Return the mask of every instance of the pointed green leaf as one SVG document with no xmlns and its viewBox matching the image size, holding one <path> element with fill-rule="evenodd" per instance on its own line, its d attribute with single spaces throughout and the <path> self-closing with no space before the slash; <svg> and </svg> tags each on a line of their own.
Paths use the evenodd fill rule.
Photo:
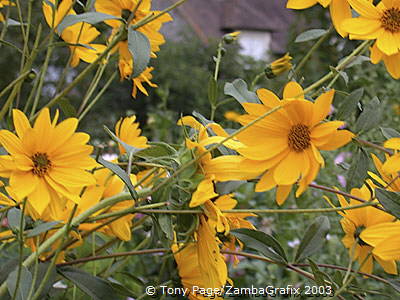
<svg viewBox="0 0 400 300">
<path fill-rule="evenodd" d="M 364 131 L 364 132 L 374 128 L 379 124 L 382 118 L 382 112 L 383 114 L 382 106 L 378 98 L 376 97 L 375 97 L 369 101 L 364 107 L 363 111 L 362 112 L 358 118 L 355 124 L 355 131 L 357 132 Z"/>
<path fill-rule="evenodd" d="M 344 99 L 338 109 L 337 113 L 336 118 L 340 120 L 345 120 L 351 116 L 356 110 L 357 109 L 357 105 L 362 97 L 365 89 L 361 88 L 351 92 L 351 94 Z"/>
<path fill-rule="evenodd" d="M 105 160 L 101 157 L 99 157 L 97 161 L 100 164 L 109 169 L 121 179 L 125 184 L 127 186 L 130 193 L 133 199 L 136 200 L 138 199 L 138 196 L 130 179 L 130 178 L 124 170 L 117 165 L 108 161 Z"/>
<path fill-rule="evenodd" d="M 397 138 L 400 137 L 400 133 L 394 129 L 392 128 L 388 128 L 380 127 L 380 129 L 382 132 L 383 136 L 387 139 L 393 138 Z"/>
<path fill-rule="evenodd" d="M 260 231 L 243 228 L 230 231 L 230 233 L 237 237 L 241 241 L 245 244 L 246 247 L 253 249 L 259 252 L 265 256 L 275 261 L 282 262 L 287 262 L 287 258 L 284 250 L 276 239 L 272 236 Z"/>
<path fill-rule="evenodd" d="M 365 150 L 361 148 L 359 148 L 353 160 L 349 170 L 348 169 L 347 178 L 347 184 L 346 186 L 347 190 L 351 190 L 353 187 L 357 187 L 361 186 L 364 181 L 367 177 L 368 176 L 369 164 L 369 157 Z"/>
<path fill-rule="evenodd" d="M 22 229 L 23 231 L 25 227 L 25 218 L 22 216 L 21 211 L 22 210 L 15 208 L 13 208 L 9 210 L 7 214 L 8 223 L 10 228 L 13 232 L 17 232 L 20 230 L 21 218 L 23 218 Z"/>
<path fill-rule="evenodd" d="M 85 13 L 76 15 L 69 15 L 65 16 L 61 22 L 57 27 L 57 31 L 60 35 L 66 28 L 78 23 L 83 22 L 91 24 L 96 24 L 105 21 L 105 20 L 116 19 L 122 20 L 121 18 L 111 15 L 103 13 L 97 12 L 89 12 Z"/>
<path fill-rule="evenodd" d="M 36 236 L 49 230 L 53 228 L 58 224 L 61 222 L 55 221 L 51 222 L 42 223 L 36 226 L 27 233 L 26 236 L 28 238 Z"/>
<path fill-rule="evenodd" d="M 150 43 L 146 35 L 129 27 L 128 30 L 128 48 L 133 58 L 134 65 L 133 70 L 131 77 L 134 78 L 140 75 L 147 67 L 150 60 Z"/>
<path fill-rule="evenodd" d="M 400 193 L 398 192 L 393 192 L 385 190 L 381 188 L 377 188 L 376 190 L 375 188 L 376 196 L 376 197 L 385 209 L 388 212 L 394 216 L 398 218 L 400 218 Z"/>
<path fill-rule="evenodd" d="M 67 279 L 73 283 L 80 289 L 89 296 L 96 300 L 121 299 L 121 295 L 117 295 L 117 292 L 112 286 L 109 282 L 102 278 L 94 276 L 90 274 L 79 269 L 67 266 L 62 267 L 58 267 L 57 272 Z"/>
<path fill-rule="evenodd" d="M 19 285 L 18 286 L 16 296 L 16 300 L 28 300 L 29 291 L 31 286 L 32 280 L 32 275 L 28 269 L 25 266 L 21 266 Z M 7 287 L 10 295 L 13 296 L 15 292 L 18 273 L 18 266 L 15 270 L 10 273 L 7 279 Z"/>
<path fill-rule="evenodd" d="M 300 243 L 299 247 L 295 256 L 295 263 L 310 256 L 320 250 L 325 240 L 326 235 L 329 231 L 330 227 L 329 219 L 325 216 L 320 216 L 309 226 L 307 230 Z"/>
<path fill-rule="evenodd" d="M 257 96 L 254 92 L 248 90 L 248 88 L 247 84 L 244 80 L 240 79 L 236 79 L 231 83 L 226 83 L 224 87 L 224 91 L 225 95 L 227 95 L 231 96 L 236 99 L 239 103 L 248 103 L 246 102 L 255 103 L 260 103 L 260 102 Z"/>
<path fill-rule="evenodd" d="M 298 35 L 295 40 L 295 43 L 299 43 L 317 39 L 322 36 L 326 34 L 329 31 L 322 29 L 310 29 L 312 30 L 308 30 Z"/>
</svg>

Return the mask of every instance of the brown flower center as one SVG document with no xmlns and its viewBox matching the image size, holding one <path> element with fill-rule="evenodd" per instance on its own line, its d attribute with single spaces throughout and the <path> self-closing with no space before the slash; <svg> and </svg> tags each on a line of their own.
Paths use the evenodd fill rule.
<svg viewBox="0 0 400 300">
<path fill-rule="evenodd" d="M 289 132 L 288 137 L 288 145 L 290 149 L 296 152 L 300 152 L 306 149 L 311 145 L 310 140 L 311 142 L 310 132 L 308 126 L 302 124 L 293 125 Z"/>
<path fill-rule="evenodd" d="M 384 11 L 384 12 L 380 20 L 383 28 L 388 31 L 394 33 L 400 32 L 400 9 L 398 8 L 393 7 Z"/>
<path fill-rule="evenodd" d="M 47 173 L 50 169 L 52 166 L 52 164 L 48 157 L 46 153 L 43 153 L 39 152 L 34 154 L 31 158 L 32 161 L 34 165 L 33 170 L 32 168 L 32 173 L 40 177 L 42 177 L 47 174 Z"/>
</svg>

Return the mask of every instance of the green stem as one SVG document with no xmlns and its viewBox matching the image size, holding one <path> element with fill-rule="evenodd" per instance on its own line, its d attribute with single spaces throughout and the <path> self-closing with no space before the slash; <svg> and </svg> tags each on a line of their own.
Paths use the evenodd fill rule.
<svg viewBox="0 0 400 300">
<path fill-rule="evenodd" d="M 311 56 L 321 45 L 329 36 L 333 31 L 333 27 L 330 27 L 328 31 L 322 36 L 321 36 L 318 40 L 310 49 L 306 54 L 295 68 L 293 72 L 289 78 L 289 82 L 295 76 L 299 73 L 299 72 L 304 66 L 307 62 Z"/>
<path fill-rule="evenodd" d="M 80 114 L 78 119 L 79 119 L 80 122 L 90 110 L 98 101 L 102 96 L 118 74 L 118 73 L 116 70 L 110 77 L 106 83 L 93 100 L 89 104 L 84 111 Z"/>
<path fill-rule="evenodd" d="M 348 64 L 352 62 L 354 58 L 362 53 L 371 43 L 371 41 L 367 40 L 362 43 L 348 56 L 340 63 L 335 67 L 333 71 L 331 71 L 324 76 L 320 79 L 306 88 L 304 90 L 304 94 L 308 93 L 309 92 L 323 84 L 325 82 L 333 77 L 339 72 L 345 68 Z"/>
<path fill-rule="evenodd" d="M 355 137 L 357 138 L 352 138 L 358 143 L 365 146 L 377 149 L 378 150 L 382 151 L 390 155 L 393 155 L 393 152 L 390 150 L 386 148 L 368 141 Z"/>
<path fill-rule="evenodd" d="M 14 300 L 17 298 L 19 285 L 20 285 L 21 276 L 23 263 L 23 255 L 24 237 L 24 233 L 23 235 L 24 230 L 23 226 L 24 226 L 24 216 L 26 205 L 26 197 L 23 201 L 20 220 L 19 227 L 18 235 L 19 249 L 19 262 L 16 281 L 15 288 L 15 289 L 12 296 L 12 300 Z"/>
<path fill-rule="evenodd" d="M 55 254 L 48 267 L 45 274 L 38 287 L 36 290 L 35 294 L 33 295 L 32 300 L 34 300 L 38 299 L 43 289 L 48 281 L 52 271 L 61 252 L 61 247 L 58 247 Z M 75 204 L 70 214 L 68 221 L 66 225 L 66 229 L 63 235 L 61 240 L 61 244 L 62 244 L 72 228 L 71 223 L 74 216 L 77 210 L 78 206 L 79 205 Z"/>
<path fill-rule="evenodd" d="M 30 70 L 28 71 L 27 71 L 18 76 L 18 77 L 6 86 L 0 93 L 0 98 L 5 94 L 13 87 L 21 81 L 25 79 L 31 72 Z M 0 114 L 0 118 L 1 118 L 3 111 L 3 110 L 7 110 L 9 104 L 5 103 Z"/>
<path fill-rule="evenodd" d="M 104 214 L 93 217 L 86 220 L 86 222 L 91 222 L 100 220 L 112 217 L 118 216 L 122 216 L 133 213 L 138 212 L 142 212 L 143 210 L 161 207 L 168 205 L 168 202 L 162 202 L 160 203 L 150 204 L 135 208 L 129 208 L 122 210 Z"/>
<path fill-rule="evenodd" d="M 71 220 L 71 226 L 77 226 L 84 220 L 98 211 L 122 201 L 131 200 L 132 198 L 128 192 L 123 194 L 110 197 L 105 199 L 93 206 L 76 217 Z M 49 247 L 59 239 L 69 230 L 69 226 L 66 224 L 44 242 L 42 243 L 36 251 L 27 257 L 24 261 L 22 265 L 28 268 L 35 260 L 36 256 L 41 254 L 46 251 Z M 4 296 L 7 290 L 7 286 L 6 282 L 3 282 L 0 287 L 0 298 Z M 140 197 L 144 197 L 150 191 L 147 189 L 144 189 L 137 191 Z"/>
</svg>

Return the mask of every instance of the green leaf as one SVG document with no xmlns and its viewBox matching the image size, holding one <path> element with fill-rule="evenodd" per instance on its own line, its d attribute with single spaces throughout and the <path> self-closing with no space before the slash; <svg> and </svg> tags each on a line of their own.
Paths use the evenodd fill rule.
<svg viewBox="0 0 400 300">
<path fill-rule="evenodd" d="M 29 238 L 36 236 L 53 228 L 58 224 L 61 222 L 55 221 L 51 222 L 48 222 L 39 224 L 27 233 L 26 237 Z"/>
<path fill-rule="evenodd" d="M 149 143 L 150 147 L 148 148 L 141 149 L 134 155 L 143 158 L 152 158 L 169 156 L 172 157 L 176 157 L 177 155 L 177 151 L 172 147 L 166 143 L 162 142 L 151 142 Z"/>
<path fill-rule="evenodd" d="M 298 249 L 295 256 L 295 263 L 310 256 L 318 251 L 322 248 L 325 237 L 329 230 L 330 226 L 329 219 L 325 216 L 321 216 L 316 218 L 316 219 L 307 229 L 301 241 Z"/>
<path fill-rule="evenodd" d="M 66 117 L 75 117 L 77 116 L 77 112 L 75 108 L 70 102 L 67 98 L 62 98 L 57 102 L 60 107 L 62 112 L 64 113 Z"/>
<path fill-rule="evenodd" d="M 376 195 L 376 197 L 385 209 L 388 212 L 394 216 L 398 218 L 400 218 L 400 193 L 398 192 L 393 192 L 385 190 L 381 188 L 377 188 L 375 189 Z"/>
<path fill-rule="evenodd" d="M 125 184 L 128 188 L 129 191 L 131 195 L 134 200 L 137 200 L 138 198 L 137 192 L 136 192 L 128 174 L 121 168 L 117 165 L 108 161 L 105 160 L 101 157 L 99 157 L 97 161 L 100 164 L 109 169 L 121 179 Z"/>
<path fill-rule="evenodd" d="M 369 164 L 369 157 L 365 150 L 361 148 L 359 148 L 353 160 L 349 170 L 348 169 L 347 178 L 347 184 L 346 186 L 347 190 L 351 190 L 354 186 L 355 187 L 361 186 L 364 181 L 367 177 L 368 176 Z"/>
<path fill-rule="evenodd" d="M 295 40 L 295 43 L 299 43 L 317 39 L 326 34 L 329 31 L 322 29 L 310 29 L 312 30 L 308 30 L 298 35 Z"/>
<path fill-rule="evenodd" d="M 118 295 L 117 292 L 107 280 L 92 275 L 79 269 L 74 268 L 72 267 L 67 266 L 63 267 L 58 267 L 57 272 L 67 279 L 73 283 L 86 294 L 91 297 L 95 300 L 99 300 L 120 299 L 122 295 Z"/>
<path fill-rule="evenodd" d="M 350 68 L 356 65 L 358 65 L 366 61 L 370 61 L 370 59 L 369 57 L 360 55 L 355 58 L 352 59 L 351 62 L 346 65 L 345 69 Z M 338 64 L 341 64 L 346 58 L 347 60 L 347 56 L 340 60 Z"/>
<path fill-rule="evenodd" d="M 140 75 L 147 67 L 150 60 L 150 43 L 146 35 L 129 27 L 128 30 L 128 48 L 133 58 L 134 65 L 133 72 L 130 78 L 134 78 Z"/>
<path fill-rule="evenodd" d="M 103 13 L 97 12 L 89 12 L 85 13 L 76 15 L 69 15 L 65 16 L 61 22 L 57 27 L 57 31 L 60 35 L 66 28 L 78 23 L 83 22 L 91 24 L 96 24 L 105 21 L 105 20 L 116 19 L 122 20 L 121 18 L 111 15 Z"/>
<path fill-rule="evenodd" d="M 340 106 L 339 106 L 336 118 L 340 120 L 345 120 L 351 116 L 351 114 L 355 112 L 357 108 L 357 104 L 358 104 L 362 96 L 363 96 L 364 90 L 363 88 L 359 88 L 359 89 L 352 91 L 350 95 L 345 98 Z"/>
<path fill-rule="evenodd" d="M 21 266 L 21 271 L 20 275 L 19 284 L 16 295 L 16 300 L 28 300 L 28 296 L 32 281 L 32 275 L 28 269 L 24 266 Z M 10 273 L 7 279 L 7 287 L 10 295 L 13 296 L 16 288 L 16 285 L 18 273 L 18 266 L 15 270 Z"/>
<path fill-rule="evenodd" d="M 166 238 L 172 241 L 174 238 L 173 224 L 172 223 L 171 215 L 167 214 L 160 214 L 157 219 L 161 229 L 165 234 Z"/>
<path fill-rule="evenodd" d="M 272 236 L 260 231 L 243 228 L 230 231 L 230 233 L 237 237 L 241 241 L 249 248 L 253 249 L 259 252 L 265 256 L 275 261 L 282 262 L 287 262 L 287 258 L 284 250 L 276 239 Z"/>
<path fill-rule="evenodd" d="M 398 280 L 392 279 L 388 279 L 388 281 L 391 287 L 396 290 L 396 291 L 400 293 L 400 281 Z"/>
<path fill-rule="evenodd" d="M 381 104 L 378 98 L 376 97 L 375 97 L 365 105 L 363 110 L 359 117 L 358 118 L 355 124 L 355 131 L 357 132 L 364 131 L 364 132 L 374 128 L 380 123 L 382 116 L 382 112 L 383 112 Z"/>
<path fill-rule="evenodd" d="M 324 272 L 320 271 L 317 265 L 309 258 L 308 257 L 308 261 L 310 265 L 312 272 L 314 276 L 314 280 L 317 284 L 318 285 L 323 286 L 325 285 L 324 276 L 325 276 Z"/>
<path fill-rule="evenodd" d="M 383 135 L 386 139 L 395 138 L 396 138 L 400 137 L 400 133 L 394 129 L 392 128 L 388 128 L 380 127 L 380 129 Z"/>
<path fill-rule="evenodd" d="M 231 83 L 226 83 L 224 87 L 224 91 L 225 95 L 227 95 L 231 96 L 236 99 L 239 103 L 260 103 L 260 102 L 257 96 L 254 92 L 248 90 L 247 84 L 244 80 L 240 79 L 236 79 Z"/>
<path fill-rule="evenodd" d="M 217 101 L 218 93 L 218 85 L 216 80 L 211 76 L 210 77 L 208 84 L 208 97 L 209 101 L 212 105 L 216 105 Z"/>
<path fill-rule="evenodd" d="M 22 216 L 21 211 L 22 210 L 15 208 L 13 208 L 9 210 L 7 214 L 8 223 L 10 228 L 13 232 L 18 232 L 20 229 L 21 218 L 23 218 L 22 230 L 24 230 L 25 226 L 25 218 Z"/>
</svg>

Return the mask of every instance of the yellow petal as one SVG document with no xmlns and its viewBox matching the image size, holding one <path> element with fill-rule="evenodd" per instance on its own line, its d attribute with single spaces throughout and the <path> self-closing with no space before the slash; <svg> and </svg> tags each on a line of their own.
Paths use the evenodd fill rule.
<svg viewBox="0 0 400 300">
<path fill-rule="evenodd" d="M 304 99 L 304 92 L 302 88 L 297 82 L 292 81 L 288 83 L 287 83 L 284 89 L 283 94 L 283 99 L 288 99 L 293 98 L 300 99 Z"/>
<path fill-rule="evenodd" d="M 388 139 L 384 144 L 384 147 L 392 149 L 396 149 L 400 150 L 400 138 L 390 138 L 392 139 Z"/>
<path fill-rule="evenodd" d="M 25 132 L 28 128 L 31 128 L 29 121 L 23 112 L 17 109 L 13 109 L 13 121 L 16 132 L 19 137 L 22 138 Z"/>
<path fill-rule="evenodd" d="M 332 0 L 330 6 L 330 11 L 332 22 L 334 26 L 337 31 L 342 37 L 346 37 L 348 33 L 343 29 L 341 25 L 343 21 L 344 20 L 350 18 L 351 18 L 351 10 L 347 0 Z"/>
<path fill-rule="evenodd" d="M 379 19 L 380 17 L 379 9 L 375 7 L 372 3 L 372 1 L 358 0 L 347 0 L 351 7 L 356 10 L 359 14 L 367 18 L 374 19 Z"/>
<path fill-rule="evenodd" d="M 281 206 L 285 202 L 291 191 L 292 187 L 292 185 L 280 185 L 277 187 L 276 194 L 276 200 L 277 204 Z"/>
<path fill-rule="evenodd" d="M 400 235 L 398 234 L 396 235 L 391 237 L 387 240 L 384 241 L 376 246 L 373 251 L 373 254 L 384 260 L 399 260 L 400 258 Z"/>
<path fill-rule="evenodd" d="M 305 0 L 301 1 L 297 0 L 288 0 L 286 7 L 292 9 L 303 9 L 308 8 L 316 4 L 317 2 L 317 0 Z"/>
<path fill-rule="evenodd" d="M 214 192 L 214 185 L 211 178 L 207 178 L 200 182 L 195 192 L 193 193 L 191 201 L 189 205 L 191 207 L 195 207 L 201 205 L 206 201 L 218 196 L 219 195 Z"/>
<path fill-rule="evenodd" d="M 317 98 L 313 106 L 312 126 L 320 122 L 325 119 L 329 112 L 331 108 L 332 100 L 333 102 L 334 92 L 336 92 L 332 89 L 327 92 L 324 93 Z"/>
</svg>

